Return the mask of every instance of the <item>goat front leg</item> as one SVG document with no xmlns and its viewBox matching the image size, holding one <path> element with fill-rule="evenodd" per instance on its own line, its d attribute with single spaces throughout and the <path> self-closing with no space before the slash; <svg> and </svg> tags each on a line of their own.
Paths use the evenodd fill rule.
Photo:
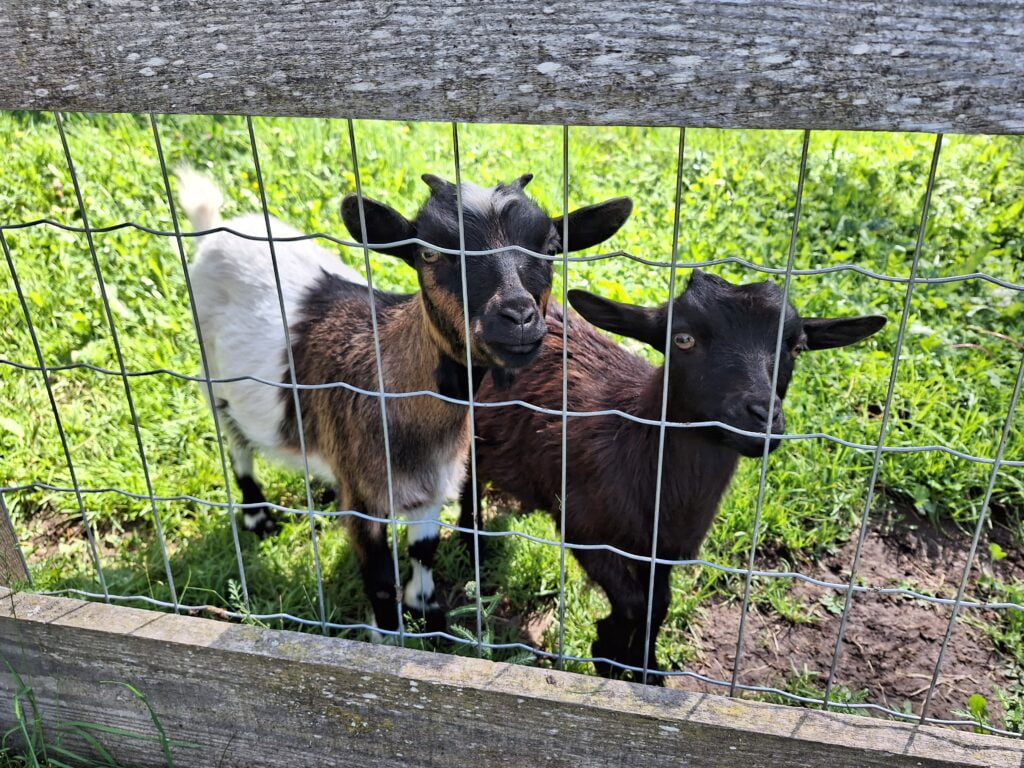
<svg viewBox="0 0 1024 768">
<path fill-rule="evenodd" d="M 670 584 L 671 566 L 660 564 L 655 567 L 654 578 L 653 604 L 650 616 L 650 631 L 647 649 L 647 670 L 656 673 L 660 671 L 656 655 L 656 640 L 667 614 L 671 598 Z M 632 642 L 628 654 L 631 666 L 644 667 L 644 644 L 647 633 L 646 610 L 649 587 L 650 567 L 640 567 L 639 570 L 641 577 L 640 581 L 644 589 L 644 610 L 636 623 L 636 628 L 632 635 Z M 665 682 L 665 675 L 636 673 L 635 677 L 638 681 L 662 687 Z"/>
<path fill-rule="evenodd" d="M 638 621 L 642 624 L 645 617 L 644 607 L 646 595 L 635 576 L 631 572 L 629 560 L 617 554 L 602 550 L 576 550 L 575 555 L 590 578 L 603 589 L 611 605 L 611 614 L 597 622 L 597 637 L 591 648 L 596 672 L 605 677 L 623 677 L 632 674 L 618 665 L 635 665 L 632 652 Z"/>
<path fill-rule="evenodd" d="M 397 594 L 394 559 L 387 541 L 386 527 L 384 523 L 352 516 L 346 518 L 346 527 L 359 564 L 365 591 L 373 610 L 375 627 L 392 633 L 398 631 L 400 605 Z M 354 503 L 351 508 L 356 511 L 364 511 Z"/>
<path fill-rule="evenodd" d="M 474 533 L 474 529 L 479 532 L 483 530 L 483 522 L 481 511 L 482 490 L 478 484 L 478 495 L 474 499 L 473 490 L 473 484 L 468 472 L 460 498 L 460 514 L 458 525 L 460 529 L 460 538 L 468 553 L 472 564 L 475 558 L 479 555 L 480 564 L 483 564 L 488 543 L 486 537 Z"/>
</svg>

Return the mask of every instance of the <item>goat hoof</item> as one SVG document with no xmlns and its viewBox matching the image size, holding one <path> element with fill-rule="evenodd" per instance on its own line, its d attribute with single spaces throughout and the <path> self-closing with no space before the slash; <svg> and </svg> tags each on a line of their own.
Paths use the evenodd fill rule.
<svg viewBox="0 0 1024 768">
<path fill-rule="evenodd" d="M 665 687 L 666 681 L 664 674 L 660 674 L 660 670 L 654 669 L 650 669 L 646 677 L 646 684 L 657 687 Z M 643 682 L 644 674 L 641 672 L 636 674 L 638 682 Z"/>
<path fill-rule="evenodd" d="M 424 615 L 424 620 L 425 632 L 447 632 L 447 616 L 445 611 L 438 607 L 430 607 Z"/>
<path fill-rule="evenodd" d="M 325 487 L 317 492 L 314 499 L 319 507 L 327 506 L 333 503 L 337 500 L 337 491 L 331 487 Z"/>
<path fill-rule="evenodd" d="M 280 524 L 276 518 L 264 510 L 259 510 L 253 513 L 247 511 L 243 517 L 243 522 L 245 530 L 255 533 L 259 538 L 264 539 L 279 533 L 281 528 Z"/>
<path fill-rule="evenodd" d="M 411 631 L 426 633 L 443 632 L 447 632 L 447 613 L 435 604 L 426 607 L 425 609 L 408 607 L 406 609 L 407 616 L 416 623 Z"/>
</svg>

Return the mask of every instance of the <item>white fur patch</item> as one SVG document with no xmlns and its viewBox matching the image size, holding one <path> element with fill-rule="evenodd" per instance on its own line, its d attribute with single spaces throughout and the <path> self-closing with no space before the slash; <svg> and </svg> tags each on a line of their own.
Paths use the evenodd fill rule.
<svg viewBox="0 0 1024 768">
<path fill-rule="evenodd" d="M 224 232 L 204 237 L 190 271 L 196 306 L 204 338 L 211 377 L 221 378 L 250 376 L 281 383 L 286 369 L 285 332 L 269 246 L 266 242 L 249 240 Z M 302 457 L 281 447 L 279 427 L 284 416 L 284 401 L 279 387 L 246 380 L 213 384 L 215 399 L 227 402 L 227 412 L 253 448 L 301 469 Z M 274 243 L 285 312 L 289 326 L 300 319 L 302 302 L 308 290 L 320 279 L 324 271 L 362 285 L 366 281 L 333 254 L 310 240 Z M 250 214 L 223 223 L 227 227 L 246 234 L 266 236 L 266 224 L 261 214 Z M 273 218 L 270 227 L 274 237 L 298 237 L 299 231 Z M 319 477 L 334 482 L 321 458 L 310 454 L 310 470 Z"/>
<path fill-rule="evenodd" d="M 404 590 L 403 599 L 405 606 L 418 611 L 424 612 L 428 609 L 436 609 L 439 605 L 433 600 L 435 587 L 431 569 L 425 567 L 413 558 L 411 562 L 412 568 L 412 575 Z"/>
<path fill-rule="evenodd" d="M 243 516 L 244 526 L 246 530 L 254 530 L 267 516 L 264 510 L 260 509 L 255 511 L 249 510 L 245 510 Z"/>
<path fill-rule="evenodd" d="M 397 646 L 399 642 L 398 635 L 385 634 L 377 630 L 377 624 L 371 609 L 367 623 L 370 628 L 368 631 L 369 638 L 372 643 L 376 644 Z"/>
<path fill-rule="evenodd" d="M 415 558 L 411 557 L 412 574 L 404 589 L 403 601 L 406 606 L 417 611 L 424 611 L 437 608 L 438 604 L 433 599 L 435 586 L 431 568 L 426 567 Z M 438 504 L 406 512 L 403 516 L 407 519 L 420 522 L 407 526 L 407 547 L 420 541 L 437 539 L 439 535 L 439 527 L 438 522 L 442 505 Z"/>
<path fill-rule="evenodd" d="M 469 182 L 463 182 L 461 186 L 461 193 L 462 203 L 465 209 L 470 210 L 479 215 L 485 215 L 494 208 L 495 193 L 496 188 L 492 187 L 488 188 L 484 188 Z"/>
</svg>

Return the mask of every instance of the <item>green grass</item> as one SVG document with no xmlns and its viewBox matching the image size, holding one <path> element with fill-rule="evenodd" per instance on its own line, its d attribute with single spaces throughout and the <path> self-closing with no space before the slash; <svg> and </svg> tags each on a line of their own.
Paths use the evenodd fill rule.
<svg viewBox="0 0 1024 768">
<path fill-rule="evenodd" d="M 916 286 L 902 355 L 888 445 L 940 444 L 985 457 L 995 453 L 1021 353 L 1024 304 L 1016 293 L 983 281 Z M 851 263 L 896 277 L 909 274 L 934 139 L 928 135 L 819 132 L 811 136 L 807 182 L 795 258 L 799 268 Z M 685 261 L 735 256 L 775 268 L 786 265 L 801 140 L 800 132 L 688 130 L 678 256 Z M 933 278 L 980 270 L 1010 281 L 1024 282 L 1024 139 L 950 136 L 945 139 L 919 273 Z M 803 355 L 786 407 L 790 431 L 821 431 L 871 445 L 876 440 L 906 287 L 844 272 L 793 279 L 792 299 L 805 315 L 879 313 L 891 318 L 883 332 L 856 348 Z M 761 528 L 761 547 L 798 568 L 847 541 L 863 511 L 872 455 L 824 441 L 798 441 L 772 455 Z M 94 236 L 127 369 L 197 372 L 199 357 L 175 242 L 124 229 Z M 570 132 L 569 196 L 572 208 L 624 193 L 635 198 L 635 215 L 607 247 L 665 261 L 671 257 L 678 131 L 661 129 L 573 127 Z M 87 363 L 117 368 L 85 236 L 43 226 L 5 232 L 47 364 Z M 130 221 L 165 230 L 172 228 L 148 118 L 119 115 L 68 115 L 65 123 L 92 227 Z M 301 229 L 346 236 L 336 214 L 341 198 L 355 188 L 344 121 L 257 118 L 255 128 L 271 212 Z M 195 385 L 164 375 L 130 379 L 155 493 L 226 500 L 213 425 Z M 146 492 L 121 380 L 85 370 L 54 372 L 53 388 L 81 486 Z M 11 223 L 46 217 L 77 226 L 82 220 L 52 115 L 0 114 L 0 221 Z M 169 545 L 170 565 L 181 601 L 242 610 L 237 561 L 225 512 L 188 502 L 156 503 Z M 446 124 L 356 123 L 363 189 L 411 215 L 424 196 L 423 171 L 454 177 L 451 128 Z M 873 518 L 910 506 L 932 519 L 970 528 L 976 520 L 990 469 L 936 452 L 888 455 L 882 460 Z M 72 484 L 39 374 L 0 364 L 0 485 Z M 561 128 L 471 125 L 459 128 L 463 178 L 489 184 L 532 171 L 531 193 L 553 213 L 562 206 Z M 170 597 L 149 503 L 103 492 L 85 496 L 109 588 L 113 593 Z M 81 519 L 74 495 L 36 490 L 4 494 L 24 536 L 36 589 L 99 589 L 82 536 L 54 534 Z M 227 191 L 227 216 L 260 208 L 246 125 L 240 117 L 160 117 L 161 136 L 169 165 L 185 161 L 210 170 Z M 253 613 L 287 612 L 314 620 L 318 612 L 308 520 L 299 517 L 277 538 L 262 542 L 242 533 L 241 550 Z M 490 601 L 488 631 L 497 642 L 515 638 L 515 626 L 498 618 L 550 611 L 558 584 L 558 551 L 519 539 L 501 539 L 483 577 L 485 595 L 500 593 L 503 602 Z M 672 607 L 659 651 L 663 658 L 689 660 L 695 651 L 688 628 L 708 598 L 739 595 L 743 581 L 710 569 L 677 569 Z M 751 543 L 759 464 L 744 461 L 702 555 L 726 566 L 744 567 Z M 570 283 L 620 299 L 653 304 L 666 299 L 668 271 L 614 259 L 571 265 Z M 318 538 L 327 584 L 327 617 L 334 622 L 360 622 L 367 615 L 355 564 L 339 526 L 321 523 Z M 569 558 L 566 651 L 588 656 L 594 621 L 608 606 Z M 26 366 L 36 363 L 10 273 L 0 268 L 0 356 Z M 1000 471 L 992 498 L 1000 520 L 1021 535 L 1024 472 Z M 268 498 L 293 507 L 304 504 L 301 479 L 270 466 L 259 467 Z M 473 574 L 466 556 L 454 542 L 443 542 L 438 569 L 458 595 Z M 374 255 L 374 280 L 384 288 L 410 290 L 414 274 L 395 259 Z M 556 539 L 553 525 L 542 514 L 500 514 L 494 526 Z M 800 620 L 778 579 L 755 584 L 754 599 L 766 609 Z M 1024 457 L 1024 416 L 1018 414 L 1006 453 Z M 734 281 L 762 279 L 740 266 L 724 265 L 712 270 Z M 347 263 L 361 269 L 362 253 L 328 244 Z M 1008 630 L 1005 653 L 1019 656 L 1024 637 Z M 554 622 L 544 636 L 550 650 L 558 638 Z"/>
<path fill-rule="evenodd" d="M 45 717 L 38 703 L 33 686 L 18 673 L 17 669 L 4 658 L 3 662 L 15 687 L 10 703 L 14 725 L 0 736 L 0 768 L 125 768 L 115 755 L 114 742 L 128 740 L 154 743 L 153 752 L 162 755 L 165 768 L 174 768 L 173 752 L 175 747 L 195 748 L 184 742 L 172 743 L 158 715 L 143 692 L 127 682 L 104 682 L 103 685 L 117 685 L 126 689 L 147 712 L 153 727 L 153 733 L 141 733 L 99 723 L 83 721 L 65 721 Z"/>
</svg>

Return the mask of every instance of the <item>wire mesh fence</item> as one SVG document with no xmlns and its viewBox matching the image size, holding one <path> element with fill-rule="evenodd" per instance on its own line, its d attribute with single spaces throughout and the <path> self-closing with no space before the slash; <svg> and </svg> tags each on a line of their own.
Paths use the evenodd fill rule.
<svg viewBox="0 0 1024 768">
<path fill-rule="evenodd" d="M 864 711 L 910 721 L 979 728 L 1002 735 L 1020 734 L 973 720 L 930 717 L 929 708 L 962 610 L 1024 612 L 1019 602 L 968 599 L 967 589 L 999 472 L 1024 465 L 1024 460 L 1006 455 L 1024 375 L 1024 355 L 1019 363 L 1000 435 L 991 455 L 980 455 L 940 443 L 886 444 L 916 288 L 976 280 L 1019 293 L 1024 285 L 983 271 L 937 276 L 919 275 L 944 136 L 935 136 L 908 276 L 889 274 L 848 263 L 797 269 L 796 260 L 811 131 L 803 131 L 791 211 L 786 267 L 775 267 L 734 256 L 692 261 L 683 256 L 680 241 L 687 131 L 678 131 L 671 258 L 663 261 L 620 251 L 570 257 L 568 231 L 571 144 L 568 125 L 561 130 L 563 245 L 560 254 L 542 253 L 518 247 L 467 250 L 458 123 L 451 123 L 452 173 L 456 182 L 459 248 L 445 248 L 415 237 L 387 242 L 354 241 L 322 233 L 275 237 L 260 160 L 256 129 L 252 117 L 244 119 L 265 233 L 258 236 L 225 226 L 190 232 L 181 227 L 157 116 L 148 116 L 171 230 L 130 222 L 93 227 L 61 113 L 55 113 L 55 124 L 70 177 L 81 225 L 42 218 L 30 221 L 0 221 L 0 242 L 25 328 L 31 341 L 34 365 L 5 354 L 0 365 L 39 375 L 60 442 L 70 486 L 39 481 L 0 486 L 0 497 L 27 491 L 47 491 L 74 497 L 99 590 L 69 588 L 47 591 L 115 602 L 133 602 L 180 612 L 203 611 L 204 605 L 184 601 L 175 580 L 161 516 L 162 505 L 186 503 L 227 514 L 242 600 L 238 609 L 220 611 L 226 618 L 279 622 L 331 631 L 372 630 L 403 646 L 411 639 L 442 639 L 474 651 L 519 650 L 559 665 L 597 661 L 642 677 L 688 677 L 730 693 L 772 694 L 797 703 Z M 571 264 L 613 259 L 668 271 L 665 367 L 672 356 L 671 329 L 678 270 L 727 264 L 781 279 L 782 309 L 777 327 L 771 371 L 772 391 L 778 383 L 786 307 L 794 278 L 849 273 L 863 279 L 905 286 L 876 442 L 868 443 L 823 432 L 774 433 L 745 430 L 720 420 L 684 422 L 670 420 L 668 377 L 664 377 L 659 418 L 651 419 L 620 409 L 573 411 L 569 409 L 569 323 L 562 325 L 561 409 L 554 409 L 521 400 L 478 401 L 474 397 L 472 345 L 465 345 L 468 398 L 453 397 L 433 390 L 387 391 L 369 251 L 413 244 L 459 257 L 465 335 L 470 337 L 466 260 L 514 251 L 561 266 L 561 305 L 567 306 Z M 96 235 L 134 230 L 175 244 L 204 373 L 210 369 L 188 268 L 187 243 L 205 235 L 224 231 L 249 242 L 266 243 L 273 264 L 287 356 L 287 378 L 219 377 L 160 368 L 130 370 L 122 353 L 117 322 L 97 246 Z M 561 486 L 559 538 L 431 521 L 403 519 L 395 502 L 387 401 L 421 396 L 468 407 L 471 427 L 480 408 L 521 408 L 561 419 Z M 297 422 L 303 481 L 302 504 L 246 503 L 237 500 L 229 468 L 225 429 L 215 406 L 212 413 L 225 500 L 156 492 L 133 392 L 134 382 L 162 376 L 196 384 L 215 403 L 214 385 L 249 380 L 290 393 Z M 407 625 L 400 609 L 397 630 L 382 629 L 365 622 L 340 623 L 329 619 L 320 552 L 318 519 L 355 518 L 388 525 L 396 593 L 402 595 L 398 540 L 399 529 L 432 524 L 473 537 L 472 637 L 448 631 L 423 632 Z M 912 588 L 862 584 L 858 572 L 885 455 L 934 452 L 988 468 L 988 479 L 955 597 L 943 597 Z M 789 441 L 819 440 L 871 455 L 870 473 L 848 580 L 824 580 L 793 570 L 757 569 L 772 440 Z M 657 556 L 667 432 L 710 427 L 763 441 L 750 542 L 744 568 L 698 558 L 674 559 Z M 302 383 L 296 369 L 291 336 L 296 318 L 288 316 L 274 244 L 307 240 L 331 242 L 361 252 L 371 311 L 377 389 L 369 389 L 346 382 Z M 658 444 L 651 552 L 643 555 L 608 544 L 582 544 L 566 539 L 566 507 L 574 502 L 567 490 L 569 420 L 612 416 L 658 429 Z M 833 700 L 851 612 L 858 595 L 896 595 L 951 610 L 920 712 L 913 713 L 875 703 Z M 82 361 L 47 361 L 33 321 L 32 301 L 19 281 L 16 260 L 7 239 L 10 232 L 44 227 L 84 235 L 117 364 L 114 369 Z M 843 596 L 841 616 L 823 697 L 804 696 L 772 686 L 743 683 L 740 678 L 754 580 L 793 580 Z M 388 516 L 376 516 L 357 509 L 323 510 L 316 503 L 302 417 L 301 391 L 342 389 L 379 401 L 384 440 Z M 682 668 L 655 670 L 649 657 L 656 565 L 706 568 L 743 579 L 740 620 L 730 677 L 720 679 Z M 606 551 L 648 567 L 644 657 L 641 665 L 569 653 L 566 646 L 567 551 Z M 557 638 L 554 651 L 521 642 L 495 642 L 485 634 L 485 608 L 481 591 L 481 540 L 514 538 L 558 549 Z M 146 492 L 116 487 L 88 487 L 79 482 L 60 398 L 54 394 L 53 375 L 69 371 L 86 371 L 121 382 Z M 308 520 L 316 593 L 316 617 L 249 610 L 249 583 L 236 513 L 259 507 Z M 118 594 L 109 588 L 100 551 L 103 544 L 89 513 L 94 504 L 113 496 L 146 502 L 170 599 L 143 594 Z M 355 122 L 347 120 L 346 129 L 362 232 L 367 233 Z M 481 486 L 477 476 L 476 434 L 471 432 L 467 481 L 475 498 Z M 771 402 L 766 423 L 771 424 L 775 401 Z"/>
</svg>

